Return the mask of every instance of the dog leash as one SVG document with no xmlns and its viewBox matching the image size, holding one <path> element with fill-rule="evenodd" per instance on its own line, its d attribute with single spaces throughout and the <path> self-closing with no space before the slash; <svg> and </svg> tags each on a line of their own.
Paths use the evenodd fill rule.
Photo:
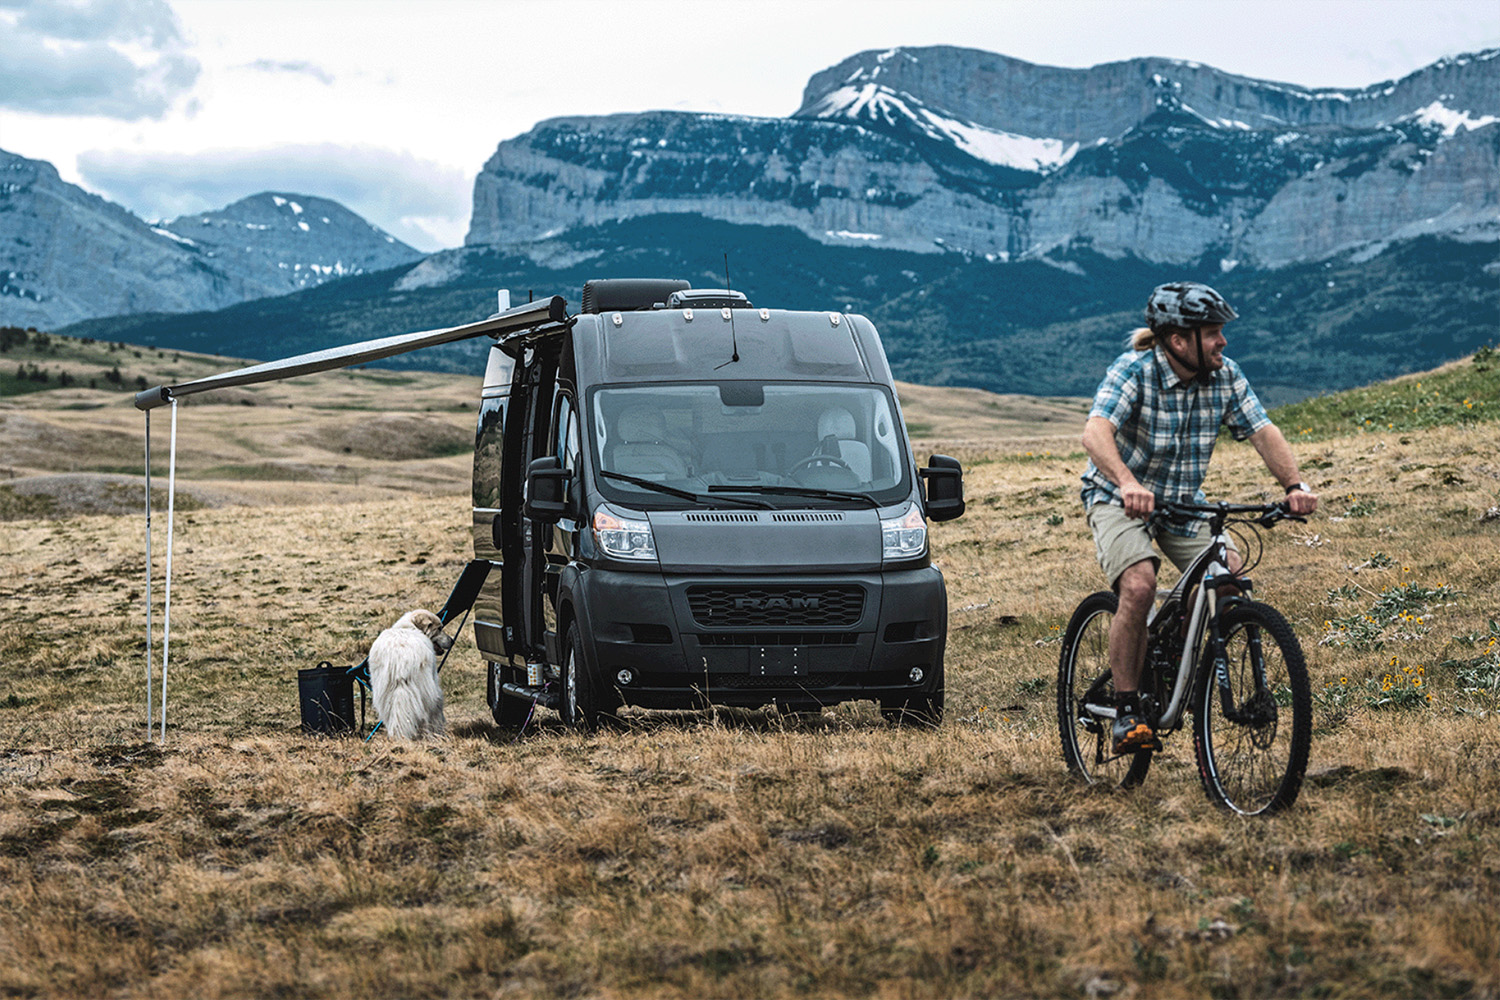
<svg viewBox="0 0 1500 1000">
<path fill-rule="evenodd" d="M 534 698 L 532 702 L 526 718 L 523 722 L 512 744 L 519 743 L 524 735 L 527 727 L 534 717 L 538 701 Z"/>
<path fill-rule="evenodd" d="M 458 638 L 461 633 L 468 616 L 470 610 L 466 609 L 461 617 L 458 625 L 453 634 L 453 643 L 444 653 L 442 658 L 437 665 L 436 670 L 440 673 Z"/>
</svg>

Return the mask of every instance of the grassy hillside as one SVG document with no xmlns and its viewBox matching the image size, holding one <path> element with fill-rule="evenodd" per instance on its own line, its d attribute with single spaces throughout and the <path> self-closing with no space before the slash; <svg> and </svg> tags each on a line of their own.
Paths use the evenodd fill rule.
<svg viewBox="0 0 1500 1000">
<path fill-rule="evenodd" d="M 228 503 L 326 503 L 399 496 L 409 493 L 467 496 L 481 361 L 476 360 L 469 374 L 361 369 L 183 397 L 178 446 L 181 503 L 216 507 Z M 33 368 L 47 377 L 0 384 L 0 519 L 53 515 L 131 512 L 142 508 L 143 416 L 132 405 L 136 388 L 190 380 L 242 366 L 246 362 L 189 352 L 138 348 L 58 335 L 31 334 L 4 353 L 29 375 Z M 1030 440 L 1052 428 L 1050 447 L 1069 448 L 1084 411 L 1083 400 L 992 395 L 978 391 L 902 386 L 904 406 L 916 447 L 924 456 L 934 440 L 961 451 L 990 447 L 995 441 Z M 170 411 L 157 409 L 153 426 L 153 472 L 158 493 L 166 487 Z M 89 387 L 85 379 L 106 364 L 120 374 Z"/>
<path fill-rule="evenodd" d="M 45 332 L 0 326 L 0 398 L 59 389 L 95 389 L 107 392 L 121 392 L 147 388 L 143 371 L 154 368 L 158 370 L 181 363 L 180 352 L 159 348 L 145 348 L 124 343 L 54 335 Z"/>
<path fill-rule="evenodd" d="M 1075 494 L 1082 458 L 1044 421 L 1027 436 L 985 414 L 1023 405 L 937 396 L 928 410 L 914 389 L 906 408 L 934 445 L 965 455 L 969 513 L 932 531 L 950 595 L 949 718 L 939 731 L 891 730 L 868 704 L 807 719 L 756 712 L 636 714 L 618 731 L 577 737 L 546 711 L 522 732 L 495 729 L 484 705 L 482 668 L 466 632 L 443 673 L 452 738 L 426 747 L 315 738 L 297 733 L 295 669 L 357 660 L 376 631 L 410 606 L 440 604 L 469 553 L 468 505 L 460 482 L 419 488 L 406 477 L 377 494 L 313 504 L 314 482 L 295 504 L 256 502 L 178 512 L 167 745 L 144 741 L 144 561 L 138 517 L 22 517 L 0 533 L 0 988 L 6 995 L 581 996 L 1494 996 L 1500 989 L 1500 770 L 1500 625 L 1500 421 L 1436 420 L 1405 429 L 1342 426 L 1354 396 L 1324 401 L 1333 415 L 1289 436 L 1324 504 L 1317 519 L 1269 531 L 1255 591 L 1289 615 L 1308 655 L 1315 693 L 1315 735 L 1308 782 L 1294 811 L 1252 823 L 1218 814 L 1200 793 L 1189 740 L 1174 736 L 1140 790 L 1083 788 L 1067 778 L 1058 753 L 1053 688 L 1059 635 L 1075 602 L 1101 584 Z M 1207 487 L 1214 496 L 1249 500 L 1274 487 L 1248 445 L 1223 445 Z M 180 419 L 228 432 L 232 413 L 277 409 L 261 401 L 188 407 Z M 47 410 L 48 426 L 81 436 L 117 407 Z M 412 398 L 356 380 L 343 387 L 351 406 Z M 40 420 L 29 395 L 0 412 Z M 8 434 L 0 437 L 0 466 L 20 464 Z M 212 462 L 212 442 L 197 443 L 188 464 Z M 325 448 L 318 469 L 353 460 Z M 280 412 L 305 410 L 305 399 L 283 396 Z"/>
<path fill-rule="evenodd" d="M 272 503 L 323 503 L 424 494 L 466 495 L 470 475 L 474 417 L 480 382 L 478 375 L 356 369 L 290 381 L 189 396 L 182 400 L 178 442 L 179 502 L 190 507 Z M 143 508 L 144 417 L 132 404 L 137 388 L 185 381 L 240 367 L 245 361 L 179 351 L 138 348 L 41 333 L 5 352 L 21 369 L 41 371 L 47 379 L 23 378 L 14 386 L 0 385 L 0 518 L 136 512 Z M 152 420 L 153 465 L 158 506 L 164 506 L 168 472 L 171 412 L 160 408 Z M 120 375 L 87 383 L 84 377 L 107 363 Z"/>
<path fill-rule="evenodd" d="M 1280 408 L 1273 416 L 1288 433 L 1317 440 L 1342 435 L 1399 432 L 1446 425 L 1467 425 L 1500 419 L 1500 353 L 1486 346 L 1473 355 L 1431 371 L 1334 394 L 1312 398 Z"/>
</svg>

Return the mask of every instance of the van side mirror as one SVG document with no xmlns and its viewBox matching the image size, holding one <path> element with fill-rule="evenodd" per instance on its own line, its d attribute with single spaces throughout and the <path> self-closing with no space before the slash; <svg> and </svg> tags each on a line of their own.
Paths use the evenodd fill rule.
<svg viewBox="0 0 1500 1000">
<path fill-rule="evenodd" d="M 524 515 L 530 519 L 546 523 L 554 523 L 568 514 L 567 490 L 571 477 L 570 471 L 562 468 L 560 460 L 555 456 L 545 456 L 533 460 L 528 466 L 526 499 L 523 508 Z"/>
<path fill-rule="evenodd" d="M 955 519 L 965 512 L 965 502 L 963 497 L 962 468 L 959 461 L 948 456 L 934 454 L 929 457 L 929 466 L 918 471 L 926 487 L 925 510 L 927 518 L 935 522 Z"/>
</svg>

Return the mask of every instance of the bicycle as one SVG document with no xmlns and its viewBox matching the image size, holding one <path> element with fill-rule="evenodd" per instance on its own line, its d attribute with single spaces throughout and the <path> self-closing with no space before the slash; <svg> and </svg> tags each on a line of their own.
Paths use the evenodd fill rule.
<svg viewBox="0 0 1500 1000">
<path fill-rule="evenodd" d="M 1244 574 L 1257 565 L 1264 551 L 1257 525 L 1268 529 L 1283 519 L 1303 521 L 1283 504 L 1162 502 L 1152 517 L 1153 527 L 1205 513 L 1212 540 L 1169 591 L 1158 591 L 1159 602 L 1148 617 L 1148 641 L 1140 685 L 1141 707 L 1160 737 L 1179 730 L 1191 713 L 1196 761 L 1205 793 L 1217 806 L 1242 815 L 1266 815 L 1292 806 L 1299 792 L 1308 761 L 1311 738 L 1311 694 L 1303 652 L 1291 626 L 1274 607 L 1249 599 L 1252 583 Z M 1111 590 L 1085 597 L 1073 614 L 1064 637 L 1058 672 L 1058 716 L 1063 755 L 1069 769 L 1091 783 L 1141 784 L 1150 768 L 1153 751 L 1111 756 L 1111 727 L 1116 714 L 1107 638 L 1119 600 Z M 1236 575 L 1228 569 L 1229 525 L 1245 525 L 1258 550 Z M 1248 549 L 1249 536 L 1235 530 Z"/>
</svg>

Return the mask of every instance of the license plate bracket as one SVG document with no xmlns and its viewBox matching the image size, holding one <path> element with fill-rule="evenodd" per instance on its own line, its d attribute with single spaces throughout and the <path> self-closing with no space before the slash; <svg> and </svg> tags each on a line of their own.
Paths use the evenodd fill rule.
<svg viewBox="0 0 1500 1000">
<path fill-rule="evenodd" d="M 770 677 L 803 677 L 807 675 L 807 658 L 804 648 L 800 646 L 758 646 L 751 649 L 750 662 L 750 673 L 757 676 Z"/>
</svg>

